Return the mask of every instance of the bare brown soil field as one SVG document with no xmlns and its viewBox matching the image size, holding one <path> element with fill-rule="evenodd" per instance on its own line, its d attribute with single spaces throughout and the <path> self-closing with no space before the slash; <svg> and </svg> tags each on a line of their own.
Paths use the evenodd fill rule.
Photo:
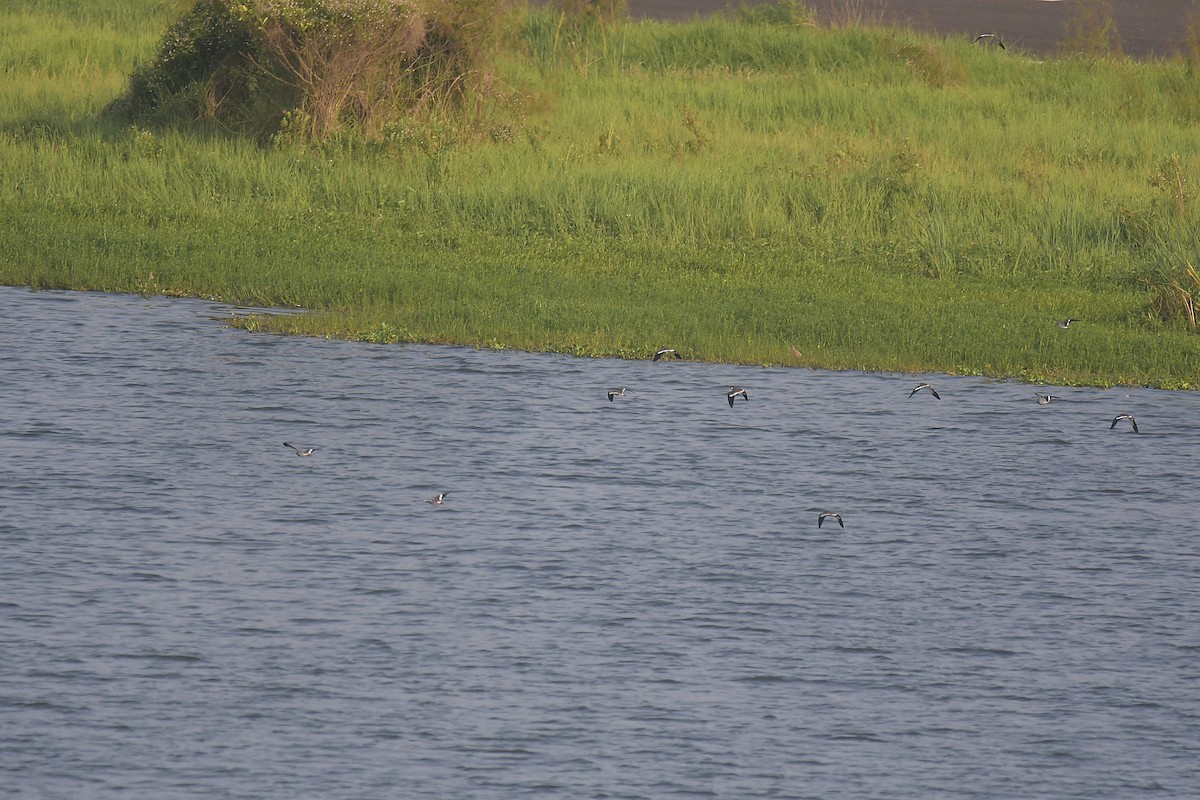
<svg viewBox="0 0 1200 800">
<path fill-rule="evenodd" d="M 840 20 L 849 15 L 946 35 L 974 36 L 983 32 L 999 33 L 1010 48 L 1038 54 L 1058 53 L 1065 34 L 1067 20 L 1078 11 L 1080 0 L 806 0 L 803 4 L 816 10 L 819 20 Z M 1167 58 L 1184 49 L 1185 17 L 1195 4 L 1193 0 L 1112 0 L 1113 14 L 1124 53 L 1137 58 Z M 728 0 L 629 0 L 632 16 L 665 19 L 683 19 L 722 11 L 732 4 Z"/>
</svg>

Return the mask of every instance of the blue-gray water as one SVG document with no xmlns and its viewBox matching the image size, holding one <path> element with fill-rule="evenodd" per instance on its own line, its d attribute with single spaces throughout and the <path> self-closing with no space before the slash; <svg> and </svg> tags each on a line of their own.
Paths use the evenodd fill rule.
<svg viewBox="0 0 1200 800">
<path fill-rule="evenodd" d="M 1039 408 L 1031 386 L 962 378 L 597 360 L 443 347 L 367 345 L 251 334 L 222 325 L 230 310 L 199 302 L 0 289 L 0 796 L 39 798 L 755 798 L 1180 798 L 1200 796 L 1200 531 L 1197 497 L 1200 395 L 1139 390 L 1052 389 L 1062 400 Z M 943 399 L 907 395 L 921 378 L 932 380 Z M 1135 413 L 1141 433 L 1108 424 L 1119 412 Z M 842 512 L 846 528 L 815 523 L 824 509 Z M 729 409 L 724 394 L 734 382 L 751 397 Z M 637 392 L 610 404 L 604 393 L 620 385 Z M 283 442 L 317 450 L 299 459 Z"/>
</svg>

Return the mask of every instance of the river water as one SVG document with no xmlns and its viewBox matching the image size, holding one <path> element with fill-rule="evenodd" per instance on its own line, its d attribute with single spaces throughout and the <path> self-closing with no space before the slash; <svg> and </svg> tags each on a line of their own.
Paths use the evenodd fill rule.
<svg viewBox="0 0 1200 800">
<path fill-rule="evenodd" d="M 1052 387 L 1062 399 L 1042 408 L 1029 385 L 967 378 L 600 360 L 434 346 L 382 346 L 245 333 L 222 324 L 232 310 L 197 301 L 0 288 L 0 797 L 54 798 L 1169 798 L 1200 797 L 1200 529 L 1197 496 L 1200 394 Z M 1135 414 L 1141 434 L 1109 422 L 1122 412 Z M 750 400 L 726 404 L 729 384 L 746 387 Z M 924 378 L 942 395 L 908 394 Z M 622 385 L 634 391 L 609 402 L 606 391 Z M 284 441 L 316 452 L 299 458 Z"/>
</svg>

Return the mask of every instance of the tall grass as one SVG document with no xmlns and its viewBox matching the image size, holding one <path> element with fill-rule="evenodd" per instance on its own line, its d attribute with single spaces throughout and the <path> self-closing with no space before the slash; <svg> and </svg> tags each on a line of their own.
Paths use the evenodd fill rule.
<svg viewBox="0 0 1200 800">
<path fill-rule="evenodd" d="M 319 310 L 269 323 L 289 330 L 391 341 L 420 339 L 635 357 L 668 343 L 706 359 L 834 367 L 940 370 L 1074 382 L 1193 386 L 1200 382 L 1200 342 L 1183 315 L 1166 311 L 1155 293 L 1196 263 L 1194 177 L 1200 164 L 1198 78 L 1185 62 L 1141 63 L 1115 58 L 1039 61 L 894 29 L 813 26 L 745 17 L 671 24 L 609 20 L 575 26 L 553 11 L 532 11 L 509 22 L 490 106 L 467 124 L 414 114 L 376 141 L 337 137 L 322 146 L 261 146 L 208 125 L 127 126 L 100 114 L 179 10 L 152 3 L 59 3 L 0 10 L 0 113 L 0 280 L 9 283 L 187 294 Z M 1062 337 L 1053 322 L 1067 315 L 1085 320 Z"/>
</svg>

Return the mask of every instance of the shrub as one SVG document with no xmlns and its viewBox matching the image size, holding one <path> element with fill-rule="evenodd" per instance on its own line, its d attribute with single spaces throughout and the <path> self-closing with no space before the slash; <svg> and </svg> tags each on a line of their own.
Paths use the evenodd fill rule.
<svg viewBox="0 0 1200 800">
<path fill-rule="evenodd" d="M 286 125 L 286 135 L 310 141 L 321 141 L 347 127 L 368 138 L 378 138 L 384 129 L 411 114 L 443 112 L 460 107 L 488 82 L 490 52 L 496 38 L 501 2 L 479 0 L 200 0 L 166 33 L 155 58 L 132 75 L 128 91 L 113 108 L 135 118 L 157 117 L 162 121 L 213 118 L 236 129 L 272 135 Z"/>
<path fill-rule="evenodd" d="M 126 93 L 111 106 L 111 110 L 136 118 L 143 118 L 153 115 L 178 102 L 183 95 L 199 88 L 208 89 L 219 83 L 228 83 L 241 66 L 250 47 L 250 32 L 241 24 L 222 0 L 200 0 L 166 32 L 153 59 L 135 70 L 131 76 Z"/>
<path fill-rule="evenodd" d="M 1200 66 L 1200 4 L 1195 0 L 1183 18 L 1184 44 L 1184 50 L 1183 57 L 1190 68 L 1194 70 Z"/>
<path fill-rule="evenodd" d="M 1066 35 L 1061 45 L 1064 55 L 1091 58 L 1102 58 L 1122 55 L 1122 49 L 1119 35 L 1113 15 L 1111 0 L 1082 0 L 1065 22 Z"/>
</svg>

